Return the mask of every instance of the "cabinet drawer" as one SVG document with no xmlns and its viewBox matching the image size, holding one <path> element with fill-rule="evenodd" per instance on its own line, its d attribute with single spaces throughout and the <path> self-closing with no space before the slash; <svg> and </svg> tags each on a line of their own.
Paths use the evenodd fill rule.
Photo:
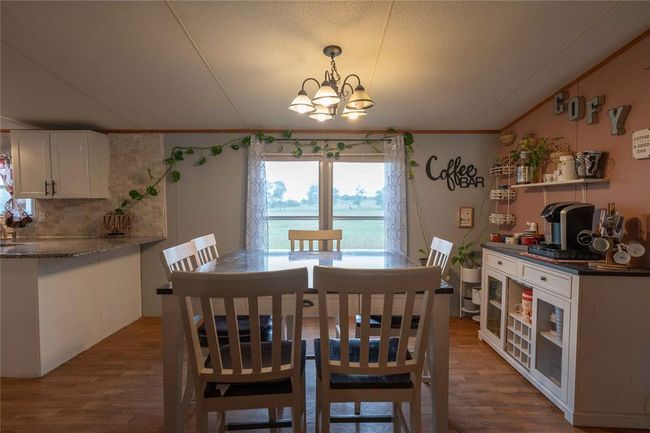
<svg viewBox="0 0 650 433">
<path fill-rule="evenodd" d="M 568 275 L 552 271 L 523 262 L 522 265 L 522 277 L 525 281 L 563 296 L 567 298 L 571 298 L 571 288 L 572 278 Z"/>
<path fill-rule="evenodd" d="M 497 254 L 490 252 L 486 252 L 486 265 L 493 268 L 505 273 L 513 275 L 517 275 L 517 267 L 516 260 Z"/>
</svg>

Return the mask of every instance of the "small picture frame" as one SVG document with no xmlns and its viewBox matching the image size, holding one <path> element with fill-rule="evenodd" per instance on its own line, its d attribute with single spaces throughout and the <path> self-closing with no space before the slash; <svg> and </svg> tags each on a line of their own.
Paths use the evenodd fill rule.
<svg viewBox="0 0 650 433">
<path fill-rule="evenodd" d="M 460 207 L 458 213 L 458 228 L 474 228 L 474 207 Z"/>
</svg>

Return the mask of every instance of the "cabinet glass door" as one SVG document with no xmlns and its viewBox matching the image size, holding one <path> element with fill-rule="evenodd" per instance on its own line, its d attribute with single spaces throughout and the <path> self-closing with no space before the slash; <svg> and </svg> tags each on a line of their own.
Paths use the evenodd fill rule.
<svg viewBox="0 0 650 433">
<path fill-rule="evenodd" d="M 534 293 L 535 340 L 534 375 L 547 389 L 566 402 L 567 392 L 568 351 L 569 321 L 570 309 L 567 301 L 536 289 Z"/>
<path fill-rule="evenodd" d="M 485 323 L 484 327 L 488 332 L 490 336 L 502 343 L 503 339 L 503 330 L 504 306 L 506 279 L 507 278 L 503 275 L 488 270 L 486 277 L 487 287 L 485 307 Z"/>
</svg>

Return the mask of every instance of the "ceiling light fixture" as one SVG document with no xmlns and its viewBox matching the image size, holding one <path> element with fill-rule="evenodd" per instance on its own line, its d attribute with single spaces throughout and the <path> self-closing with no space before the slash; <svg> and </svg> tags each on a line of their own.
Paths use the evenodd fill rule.
<svg viewBox="0 0 650 433">
<path fill-rule="evenodd" d="M 334 118 L 339 108 L 339 104 L 343 103 L 344 108 L 340 116 L 352 120 L 368 115 L 366 110 L 374 106 L 374 102 L 361 83 L 359 76 L 355 74 L 349 74 L 340 86 L 341 78 L 338 72 L 334 58 L 342 53 L 342 49 L 338 46 L 328 46 L 323 49 L 323 53 L 331 59 L 331 69 L 325 72 L 324 80 L 320 82 L 314 78 L 307 78 L 303 82 L 300 90 L 289 106 L 289 110 L 302 114 L 307 114 L 311 118 L 322 122 Z M 308 81 L 313 81 L 318 85 L 318 89 L 311 101 L 305 90 L 305 86 Z M 347 81 L 352 78 L 356 78 L 358 86 L 354 87 Z"/>
</svg>

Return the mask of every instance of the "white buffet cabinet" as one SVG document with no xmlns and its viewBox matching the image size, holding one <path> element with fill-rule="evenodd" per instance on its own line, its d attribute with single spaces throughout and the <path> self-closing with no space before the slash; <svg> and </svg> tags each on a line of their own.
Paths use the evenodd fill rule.
<svg viewBox="0 0 650 433">
<path fill-rule="evenodd" d="M 1 376 L 6 377 L 40 377 L 132 322 L 141 317 L 140 258 L 140 247 L 135 244 L 118 249 L 98 252 L 73 257 L 5 258 L 0 259 L 1 307 Z"/>
<path fill-rule="evenodd" d="M 523 257 L 514 252 L 496 248 L 483 248 L 482 294 L 480 338 L 488 344 L 516 370 L 564 412 L 565 418 L 574 425 L 610 427 L 650 428 L 650 277 L 650 271 L 620 275 L 592 272 L 586 267 L 582 273 L 577 265 L 562 267 Z M 519 313 L 522 290 L 533 288 L 532 317 L 530 321 Z"/>
</svg>

